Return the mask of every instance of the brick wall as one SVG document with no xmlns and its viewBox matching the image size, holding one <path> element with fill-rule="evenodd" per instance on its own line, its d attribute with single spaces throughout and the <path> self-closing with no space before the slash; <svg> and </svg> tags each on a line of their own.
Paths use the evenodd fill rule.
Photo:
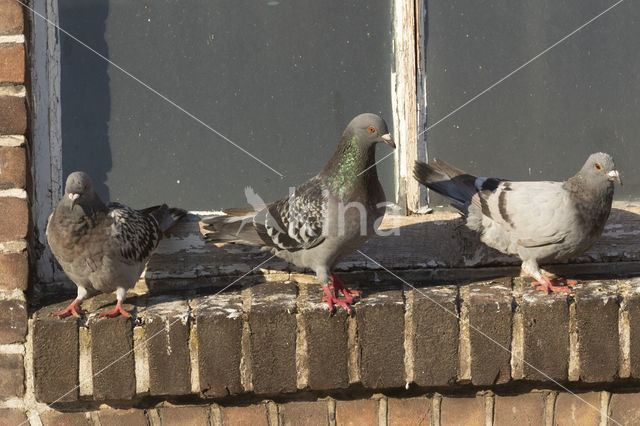
<svg viewBox="0 0 640 426">
<path fill-rule="evenodd" d="M 445 395 L 437 393 L 400 398 L 378 394 L 353 400 L 338 399 L 326 397 L 286 402 L 278 402 L 268 399 L 254 401 L 250 404 L 230 405 L 217 403 L 176 405 L 172 404 L 146 408 L 120 409 L 105 406 L 78 412 L 49 411 L 31 419 L 32 423 L 41 422 L 45 425 L 155 425 L 169 426 L 188 425 L 192 426 L 225 425 L 271 426 L 276 425 L 376 425 L 384 426 L 427 425 L 558 425 L 595 426 L 609 424 L 633 425 L 640 423 L 640 393 L 624 393 L 600 391 L 573 393 L 535 390 L 527 393 L 502 395 L 489 392 L 481 392 L 471 395 Z M 18 409 L 0 409 L 0 425 L 18 424 L 26 420 L 25 413 Z"/>
<path fill-rule="evenodd" d="M 96 316 L 115 302 L 113 295 L 98 295 L 84 302 L 89 311 L 88 320 L 51 318 L 50 313 L 67 305 L 72 299 L 49 305 L 35 312 L 32 331 L 36 397 L 42 402 L 54 402 L 68 389 L 79 386 L 75 392 L 64 396 L 64 402 L 96 400 L 128 400 L 136 396 L 192 395 L 207 398 L 256 395 L 265 396 L 302 391 L 337 392 L 358 387 L 373 391 L 410 387 L 429 391 L 449 387 L 472 391 L 478 387 L 499 391 L 543 383 L 550 388 L 561 382 L 570 386 L 596 385 L 604 388 L 616 383 L 623 385 L 640 380 L 639 279 L 582 282 L 573 295 L 540 293 L 526 279 L 505 279 L 404 290 L 391 281 L 357 285 L 364 297 L 354 306 L 355 314 L 349 317 L 343 309 L 329 317 L 319 285 L 284 282 L 254 284 L 212 295 L 142 295 L 131 299 L 134 318 L 104 319 Z M 94 375 L 118 358 L 105 374 Z"/>
<path fill-rule="evenodd" d="M 3 406 L 18 407 L 3 421 L 18 422 L 24 417 L 23 402 L 25 391 L 25 342 L 27 330 L 27 309 L 25 295 L 27 289 L 29 274 L 27 243 L 29 220 L 29 207 L 27 195 L 28 176 L 27 141 L 25 137 L 28 121 L 25 82 L 25 63 L 24 20 L 21 7 L 12 0 L 0 0 L 0 398 Z"/>
<path fill-rule="evenodd" d="M 476 418 L 480 424 L 512 424 L 528 418 L 531 424 L 547 424 L 555 413 L 557 421 L 581 415 L 598 422 L 602 412 L 609 410 L 624 418 L 640 414 L 640 408 L 624 401 L 638 390 L 640 349 L 637 318 L 640 307 L 639 279 L 582 282 L 574 295 L 540 293 L 529 285 L 529 279 L 505 279 L 404 290 L 390 281 L 355 285 L 365 296 L 354 306 L 355 316 L 347 316 L 343 310 L 329 317 L 319 285 L 284 282 L 252 284 L 216 295 L 143 295 L 129 299 L 135 318 L 101 319 L 96 315 L 114 304 L 114 295 L 99 295 L 84 304 L 90 313 L 87 320 L 51 318 L 50 313 L 65 306 L 70 300 L 52 304 L 35 312 L 30 334 L 33 338 L 33 380 L 36 399 L 60 410 L 90 409 L 92 402 L 132 407 L 143 401 L 155 408 L 146 414 L 161 420 L 175 409 L 157 407 L 158 400 L 170 401 L 180 397 L 208 405 L 184 413 L 206 412 L 206 419 L 274 416 L 281 419 L 312 414 L 344 424 L 402 424 L 407 418 L 426 419 L 427 424 L 453 424 Z M 558 391 L 560 384 L 584 398 Z"/>
</svg>

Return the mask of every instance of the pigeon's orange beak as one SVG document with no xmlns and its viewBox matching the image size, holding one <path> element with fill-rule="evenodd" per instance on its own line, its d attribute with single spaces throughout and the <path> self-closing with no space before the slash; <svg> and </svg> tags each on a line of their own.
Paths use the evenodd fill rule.
<svg viewBox="0 0 640 426">
<path fill-rule="evenodd" d="M 394 149 L 396 149 L 396 146 L 390 134 L 385 134 L 381 136 L 381 139 L 388 145 Z"/>
<path fill-rule="evenodd" d="M 617 170 L 613 170 L 608 173 L 609 179 L 611 181 L 616 182 L 621 185 L 623 185 L 619 176 L 619 172 Z"/>
</svg>

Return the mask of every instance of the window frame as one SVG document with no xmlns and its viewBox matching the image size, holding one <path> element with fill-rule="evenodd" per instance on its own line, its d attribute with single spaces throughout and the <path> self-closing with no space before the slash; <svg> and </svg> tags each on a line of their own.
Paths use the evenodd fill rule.
<svg viewBox="0 0 640 426">
<path fill-rule="evenodd" d="M 63 193 L 61 104 L 60 81 L 61 64 L 59 31 L 53 26 L 59 23 L 58 0 L 47 0 L 34 3 L 31 23 L 32 119 L 32 133 L 33 155 L 32 166 L 33 186 L 32 215 L 34 227 L 34 238 L 39 249 L 35 252 L 36 276 L 39 283 L 65 280 L 65 274 L 56 267 L 56 263 L 47 243 L 45 232 L 48 217 Z M 425 202 L 424 192 L 412 176 L 413 162 L 417 159 L 426 160 L 426 82 L 424 71 L 425 3 L 420 0 L 392 0 L 394 68 L 390 74 L 394 137 L 397 147 L 394 156 L 394 172 L 395 200 L 403 213 L 416 212 Z"/>
<path fill-rule="evenodd" d="M 34 228 L 34 238 L 39 249 L 35 251 L 36 275 L 39 281 L 49 282 L 63 279 L 62 271 L 57 270 L 54 258 L 46 241 L 45 229 L 49 215 L 62 195 L 62 144 L 60 102 L 60 36 L 57 29 L 52 24 L 58 25 L 58 0 L 46 0 L 42 2 L 33 2 L 32 6 L 35 13 L 31 14 L 31 39 L 32 109 L 32 175 L 33 181 L 32 216 Z"/>
</svg>

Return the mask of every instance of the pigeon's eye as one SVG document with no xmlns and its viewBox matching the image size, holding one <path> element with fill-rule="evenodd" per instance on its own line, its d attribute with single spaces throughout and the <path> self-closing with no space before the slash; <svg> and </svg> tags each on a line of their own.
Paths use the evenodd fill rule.
<svg viewBox="0 0 640 426">
<path fill-rule="evenodd" d="M 369 126 L 367 129 L 368 132 L 371 133 L 375 133 L 376 131 L 376 130 L 373 126 Z"/>
<path fill-rule="evenodd" d="M 595 169 L 598 170 L 602 170 L 602 165 L 600 163 L 596 162 L 594 165 Z"/>
</svg>

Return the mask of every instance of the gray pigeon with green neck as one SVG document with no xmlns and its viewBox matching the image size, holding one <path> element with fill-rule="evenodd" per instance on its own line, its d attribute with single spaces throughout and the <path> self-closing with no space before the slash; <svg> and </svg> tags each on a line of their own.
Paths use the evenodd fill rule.
<svg viewBox="0 0 640 426">
<path fill-rule="evenodd" d="M 621 183 L 611 155 L 596 152 L 590 156 L 577 174 L 564 182 L 541 181 L 515 182 L 494 178 L 476 177 L 437 159 L 430 165 L 419 161 L 415 163 L 414 173 L 416 180 L 453 201 L 455 206 L 465 214 L 467 226 L 480 234 L 480 239 L 489 246 L 507 254 L 517 255 L 522 261 L 522 270 L 536 279 L 536 289 L 547 292 L 570 292 L 569 287 L 557 283 L 575 284 L 575 280 L 551 279 L 543 275 L 538 263 L 551 262 L 576 256 L 587 250 L 600 236 L 610 213 L 614 191 L 614 182 Z"/>
<path fill-rule="evenodd" d="M 138 211 L 118 203 L 104 204 L 94 191 L 90 177 L 85 172 L 74 172 L 69 175 L 66 182 L 64 195 L 49 218 L 46 232 L 47 240 L 54 255 L 67 275 L 77 286 L 77 297 L 66 309 L 52 314 L 63 318 L 70 315 L 78 317 L 85 312 L 80 309 L 80 304 L 90 291 L 116 292 L 117 304 L 113 311 L 104 312 L 100 316 L 114 317 L 119 315 L 130 316 L 122 307 L 128 289 L 134 286 L 144 269 L 146 262 L 161 239 L 164 232 L 186 214 L 185 210 L 170 208 L 163 204 Z"/>
<path fill-rule="evenodd" d="M 296 266 L 313 270 L 325 293 L 323 300 L 327 302 L 330 310 L 334 311 L 334 304 L 342 306 L 350 312 L 349 305 L 353 303 L 353 295 L 359 295 L 357 291 L 350 290 L 332 273 L 332 269 L 342 258 L 361 246 L 374 232 L 385 212 L 385 196 L 375 168 L 375 145 L 380 142 L 396 148 L 384 120 L 375 114 L 365 113 L 355 117 L 345 129 L 336 151 L 321 172 L 296 188 L 289 197 L 258 207 L 226 210 L 227 216 L 215 216 L 203 219 L 205 229 L 213 231 L 205 236 L 209 242 L 233 242 L 256 246 L 273 253 Z M 341 291 L 345 298 L 339 298 Z M 333 294 L 328 286 L 333 286 Z"/>
</svg>

